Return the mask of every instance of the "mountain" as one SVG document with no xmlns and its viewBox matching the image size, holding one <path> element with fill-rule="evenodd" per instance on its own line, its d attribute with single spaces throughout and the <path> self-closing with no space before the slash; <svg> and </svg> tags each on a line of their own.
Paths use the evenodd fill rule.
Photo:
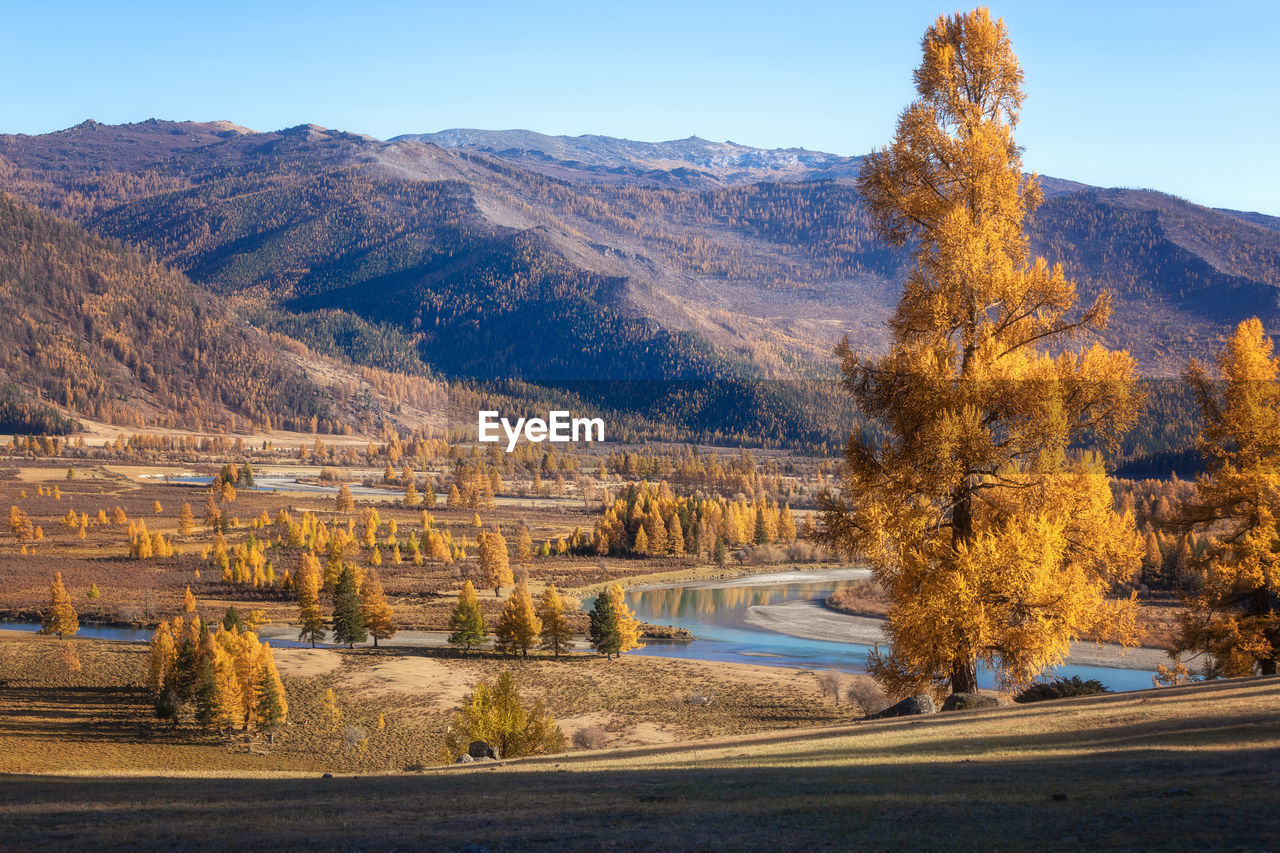
<svg viewBox="0 0 1280 853">
<path fill-rule="evenodd" d="M 319 333 L 320 342 L 374 366 L 396 369 L 379 340 L 390 340 L 396 357 L 455 378 L 518 378 L 543 382 L 618 378 L 774 380 L 833 376 L 831 348 L 845 333 L 862 349 L 880 350 L 908 255 L 877 240 L 852 182 L 860 159 L 794 149 L 770 151 L 697 139 L 647 144 L 598 136 L 554 137 L 523 131 L 449 131 L 386 140 L 309 125 L 261 134 L 225 123 L 152 122 L 113 127 L 88 122 L 53 135 L 0 137 L 0 188 L 80 223 L 94 232 L 144 247 L 270 330 L 296 332 L 311 325 L 358 330 L 358 334 Z M 1268 216 L 1209 209 L 1157 192 L 1095 188 L 1046 177 L 1046 201 L 1029 225 L 1034 250 L 1065 267 L 1087 299 L 1104 287 L 1117 294 L 1115 318 L 1103 341 L 1131 349 L 1148 375 L 1176 375 L 1190 356 L 1205 357 L 1232 323 L 1256 313 L 1274 330 L 1280 325 L 1280 231 Z"/>
<path fill-rule="evenodd" d="M 284 337 L 270 337 L 231 315 L 223 301 L 130 247 L 89 234 L 77 225 L 32 208 L 0 192 L 0 364 L 0 432 L 50 433 L 68 431 L 72 417 L 140 427 L 163 426 L 201 429 L 270 426 L 312 431 L 342 431 L 342 424 L 380 419 L 384 411 L 372 386 L 379 378 L 335 363 Z"/>
<path fill-rule="evenodd" d="M 410 134 L 392 138 L 392 143 L 415 140 L 445 148 L 484 152 L 549 176 L 606 183 L 658 183 L 689 187 L 776 181 L 856 178 L 861 158 L 799 149 L 758 149 L 729 142 L 717 143 L 693 136 L 683 140 L 649 143 L 596 135 L 572 137 L 547 135 L 525 130 L 492 131 L 468 129 L 452 129 L 430 134 Z"/>
</svg>

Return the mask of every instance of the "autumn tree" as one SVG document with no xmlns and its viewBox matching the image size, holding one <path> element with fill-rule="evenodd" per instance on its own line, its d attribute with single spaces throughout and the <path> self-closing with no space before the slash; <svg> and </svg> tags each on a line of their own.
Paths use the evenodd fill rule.
<svg viewBox="0 0 1280 853">
<path fill-rule="evenodd" d="M 179 526 L 179 535 L 184 536 L 189 536 L 193 534 L 195 529 L 195 521 L 193 512 L 189 503 L 183 503 L 180 509 L 178 522 Z"/>
<path fill-rule="evenodd" d="M 537 615 L 541 622 L 541 648 L 553 651 L 554 656 L 558 658 L 560 650 L 569 648 L 573 637 L 573 631 L 565 614 L 565 602 L 553 583 L 549 584 L 539 598 Z"/>
<path fill-rule="evenodd" d="M 257 699 L 254 711 L 255 723 L 257 727 L 267 732 L 269 745 L 273 745 L 276 731 L 286 723 L 288 712 L 288 704 L 286 694 L 274 660 L 273 651 L 268 643 L 263 643 L 261 647 L 257 683 Z"/>
<path fill-rule="evenodd" d="M 348 485 L 344 483 L 340 487 L 335 500 L 335 509 L 338 514 L 350 514 L 354 509 L 354 499 L 351 491 Z"/>
<path fill-rule="evenodd" d="M 542 626 L 542 621 L 536 614 L 531 596 L 526 582 L 522 581 L 515 588 L 506 602 L 494 630 L 496 648 L 500 651 L 513 653 L 518 649 L 523 656 L 527 656 L 528 649 L 537 642 Z"/>
<path fill-rule="evenodd" d="M 42 621 L 42 634 L 56 634 L 59 640 L 67 636 L 73 636 L 79 631 L 78 618 L 62 579 L 61 573 L 57 572 L 51 584 L 49 605 Z"/>
<path fill-rule="evenodd" d="M 387 600 L 376 569 L 371 568 L 366 575 L 360 591 L 361 599 L 361 610 L 366 628 L 373 638 L 375 649 L 380 639 L 390 639 L 397 631 L 393 611 Z"/>
<path fill-rule="evenodd" d="M 445 748 L 446 758 L 452 760 L 467 751 L 471 742 L 482 741 L 490 745 L 499 757 L 506 758 L 559 752 L 568 747 L 563 733 L 538 699 L 526 705 L 510 672 L 503 672 L 493 685 L 483 681 L 476 687 L 450 726 Z"/>
<path fill-rule="evenodd" d="M 1184 510 L 1184 524 L 1208 530 L 1207 547 L 1198 558 L 1188 550 L 1184 559 L 1199 577 L 1171 653 L 1196 652 L 1208 655 L 1205 672 L 1211 676 L 1275 675 L 1280 661 L 1280 381 L 1280 363 L 1259 319 L 1241 321 L 1218 360 L 1221 383 L 1213 382 L 1205 368 L 1193 361 L 1186 374 L 1200 401 L 1205 424 L 1198 444 L 1210 470 L 1196 482 L 1196 497 Z"/>
<path fill-rule="evenodd" d="M 299 641 L 309 641 L 314 649 L 317 641 L 323 641 L 326 631 L 326 627 L 319 600 L 319 591 L 321 583 L 321 570 L 318 559 L 309 552 L 303 552 L 295 579 L 295 583 L 299 612 Z"/>
<path fill-rule="evenodd" d="M 368 637 L 360 603 L 359 590 L 354 572 L 350 565 L 344 565 L 334 589 L 332 628 L 334 642 L 344 643 L 351 647 L 358 642 L 364 642 Z"/>
<path fill-rule="evenodd" d="M 447 640 L 450 644 L 463 646 L 468 650 L 482 643 L 486 636 L 485 627 L 478 597 L 470 580 L 464 583 L 454 610 L 450 618 L 451 633 Z"/>
<path fill-rule="evenodd" d="M 1075 315 L 1076 289 L 1059 267 L 1030 256 L 1022 221 L 1042 199 L 1036 176 L 1025 176 L 1013 134 L 1023 98 L 1022 72 L 1003 23 L 980 10 L 938 19 L 922 40 L 923 59 L 914 76 L 918 99 L 901 114 L 893 144 L 866 157 L 857 183 L 881 238 L 915 251 L 891 325 L 891 345 L 881 358 L 859 355 L 846 340 L 837 348 L 846 386 L 863 416 L 883 427 L 882 441 L 863 430 L 848 441 L 841 494 L 822 500 L 826 539 L 843 553 L 866 559 L 892 602 L 885 630 L 891 648 L 871 655 L 870 670 L 892 694 L 975 691 L 980 663 L 1007 685 L 1023 684 L 1062 659 L 1072 639 L 1105 631 L 1126 640 L 1132 636 L 1132 602 L 1110 603 L 1106 595 L 1116 582 L 1131 578 L 1140 558 L 1132 520 L 1116 514 L 1104 465 L 1098 456 L 1067 451 L 1084 442 L 1109 450 L 1135 417 L 1131 356 L 1099 347 L 1048 355 L 1080 333 L 1103 328 L 1112 308 L 1109 294 Z"/>
<path fill-rule="evenodd" d="M 516 563 L 528 563 L 533 557 L 533 544 L 531 534 L 527 526 L 522 524 L 517 531 L 514 548 Z"/>
<path fill-rule="evenodd" d="M 185 614 L 195 613 L 197 608 L 197 602 L 188 585 L 184 593 L 182 608 L 182 612 Z"/>
<path fill-rule="evenodd" d="M 514 579 L 510 566 L 505 538 L 497 531 L 483 532 L 477 535 L 480 579 L 484 586 L 493 588 L 495 597 L 500 596 L 500 587 L 512 584 Z"/>
</svg>

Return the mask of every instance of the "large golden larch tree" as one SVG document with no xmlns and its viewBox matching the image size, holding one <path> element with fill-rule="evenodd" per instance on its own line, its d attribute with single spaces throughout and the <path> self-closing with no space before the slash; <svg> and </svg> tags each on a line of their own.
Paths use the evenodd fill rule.
<svg viewBox="0 0 1280 853">
<path fill-rule="evenodd" d="M 886 632 L 890 648 L 872 654 L 870 670 L 892 694 L 974 692 L 980 664 L 1008 687 L 1025 683 L 1061 660 L 1076 637 L 1105 633 L 1125 640 L 1132 632 L 1132 602 L 1108 598 L 1116 583 L 1131 577 L 1139 562 L 1139 545 L 1131 519 L 1116 514 L 1101 456 L 1071 450 L 1084 444 L 1108 451 L 1134 418 L 1138 403 L 1132 391 L 1133 361 L 1126 352 L 1066 347 L 1078 334 L 1103 328 L 1111 310 L 1108 295 L 1075 313 L 1076 288 L 1059 267 L 1030 256 L 1022 221 L 1042 199 L 1035 176 L 1024 175 L 1013 134 L 1023 99 L 1022 72 L 1003 23 L 982 10 L 939 18 L 922 39 L 922 61 L 914 76 L 918 98 L 900 116 L 892 145 L 865 158 L 859 188 L 883 238 L 915 252 L 891 326 L 891 348 L 880 358 L 857 354 L 845 340 L 838 349 L 845 383 L 864 418 L 881 426 L 880 438 L 865 430 L 848 441 L 841 492 L 824 498 L 825 538 L 847 555 L 866 559 L 892 601 Z"/>
</svg>

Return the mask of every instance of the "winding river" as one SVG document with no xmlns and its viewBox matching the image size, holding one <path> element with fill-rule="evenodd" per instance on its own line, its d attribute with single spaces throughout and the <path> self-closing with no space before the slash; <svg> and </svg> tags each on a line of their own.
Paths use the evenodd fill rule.
<svg viewBox="0 0 1280 853">
<path fill-rule="evenodd" d="M 846 569 L 782 572 L 721 581 L 634 588 L 627 592 L 628 603 L 642 621 L 688 629 L 697 638 L 691 641 L 650 641 L 632 654 L 788 667 L 837 669 L 849 672 L 865 672 L 868 651 L 880 639 L 878 621 L 837 614 L 823 606 L 823 601 L 836 590 L 868 577 L 867 569 Z M 1139 650 L 1123 660 L 1134 668 L 1089 665 L 1072 660 L 1048 674 L 1097 679 L 1115 691 L 1151 688 L 1153 662 L 1164 658 L 1151 650 Z M 147 642 L 153 633 L 147 629 L 83 625 L 78 636 L 128 642 Z M 443 632 L 402 631 L 384 646 L 437 646 L 446 644 Z M 263 633 L 275 647 L 305 647 L 294 639 L 296 629 L 281 625 L 264 627 Z M 0 629 L 35 631 L 41 626 L 35 623 L 0 623 Z M 979 673 L 983 686 L 993 686 L 990 673 Z M 1076 647 L 1086 660 L 1091 643 Z"/>
<path fill-rule="evenodd" d="M 841 569 L 821 571 L 793 571 L 721 581 L 631 589 L 627 594 L 628 603 L 641 621 L 689 629 L 697 639 L 690 642 L 650 641 L 634 654 L 791 667 L 833 668 L 851 672 L 865 671 L 868 651 L 879 638 L 877 623 L 829 611 L 822 603 L 833 592 L 870 576 L 866 569 Z M 1097 679 L 1115 691 L 1151 688 L 1152 672 L 1148 669 L 1131 669 L 1068 663 L 1048 674 Z M 979 673 L 983 686 L 994 685 L 989 672 Z"/>
</svg>

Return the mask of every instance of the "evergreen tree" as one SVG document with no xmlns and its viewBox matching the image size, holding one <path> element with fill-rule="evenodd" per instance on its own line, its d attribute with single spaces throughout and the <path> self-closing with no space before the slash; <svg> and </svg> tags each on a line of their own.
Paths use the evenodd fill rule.
<svg viewBox="0 0 1280 853">
<path fill-rule="evenodd" d="M 768 531 L 763 506 L 757 506 L 756 510 L 753 540 L 755 544 L 767 544 L 769 541 Z"/>
<path fill-rule="evenodd" d="M 589 631 L 589 638 L 592 648 L 599 653 L 604 653 L 608 659 L 616 654 L 621 655 L 622 638 L 619 627 L 619 616 L 615 609 L 612 596 L 605 591 L 597 595 L 590 614 Z"/>
<path fill-rule="evenodd" d="M 60 640 L 67 636 L 74 636 L 78 631 L 78 617 L 62 580 L 61 573 L 57 572 L 50 588 L 50 603 L 42 621 L 42 634 L 55 634 Z"/>
<path fill-rule="evenodd" d="M 228 631 L 247 631 L 248 627 L 244 619 L 234 605 L 229 605 L 224 614 L 221 624 L 224 629 Z"/>
<path fill-rule="evenodd" d="M 553 651 L 557 659 L 561 650 L 569 648 L 573 637 L 573 632 L 565 613 L 565 603 L 554 584 L 549 584 L 540 596 L 537 615 L 541 621 L 541 648 Z"/>
<path fill-rule="evenodd" d="M 450 644 L 464 646 L 468 651 L 483 642 L 486 637 L 485 627 L 479 601 L 472 582 L 468 580 L 464 584 L 450 619 L 450 628 L 452 632 L 447 640 Z"/>
<path fill-rule="evenodd" d="M 335 643 L 346 643 L 350 649 L 356 642 L 364 642 L 368 637 L 360 605 L 360 597 L 354 572 L 350 565 L 344 565 L 334 590 L 334 610 L 332 620 L 332 630 Z"/>
<path fill-rule="evenodd" d="M 387 601 L 376 569 L 371 568 L 367 573 L 361 587 L 362 613 L 366 627 L 374 639 L 374 645 L 376 649 L 379 640 L 391 638 L 397 631 L 393 611 Z"/>
<path fill-rule="evenodd" d="M 211 633 L 205 632 L 200 641 L 194 683 L 195 718 L 197 723 L 203 726 L 222 730 L 234 728 L 244 720 L 241 684 L 234 660 Z"/>
<path fill-rule="evenodd" d="M 521 581 L 512 592 L 505 605 L 495 628 L 495 644 L 498 651 L 509 652 L 521 651 L 522 656 L 527 656 L 528 648 L 536 642 L 542 629 L 542 622 L 535 612 L 531 596 L 526 582 Z"/>
</svg>

